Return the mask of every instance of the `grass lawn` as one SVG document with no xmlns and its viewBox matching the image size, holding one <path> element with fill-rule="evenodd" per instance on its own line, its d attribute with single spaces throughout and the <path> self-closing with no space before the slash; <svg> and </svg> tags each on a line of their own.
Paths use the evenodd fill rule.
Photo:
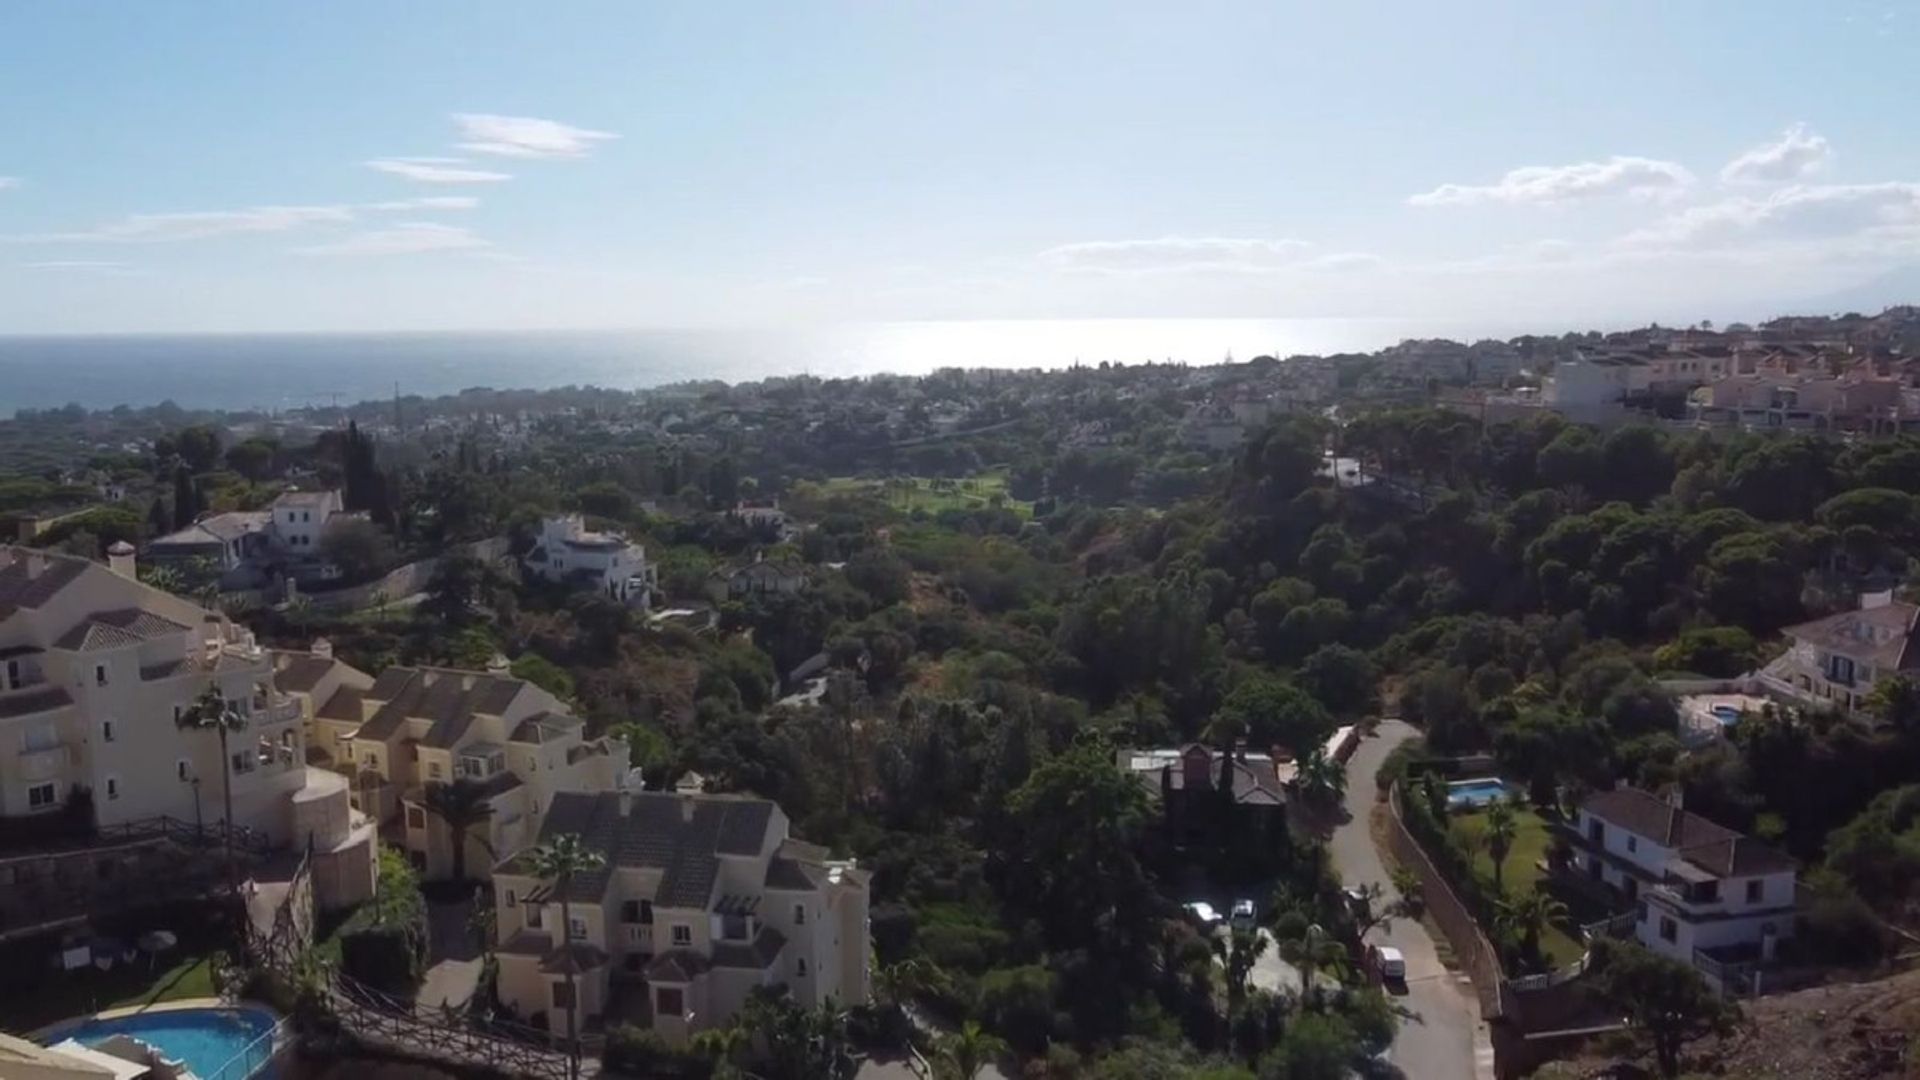
<svg viewBox="0 0 1920 1080">
<path fill-rule="evenodd" d="M 934 514 L 947 509 L 986 509 L 997 497 L 1003 507 L 1023 517 L 1031 517 L 1032 503 L 1012 498 L 1007 491 L 1007 478 L 1003 472 L 989 471 L 958 479 L 915 477 L 892 478 L 848 477 L 832 478 L 817 487 L 822 496 L 865 496 L 881 500 L 891 507 L 906 512 L 918 510 Z"/>
<path fill-rule="evenodd" d="M 1502 884 L 1509 896 L 1538 887 L 1542 873 L 1539 866 L 1545 859 L 1551 840 L 1548 824 L 1531 809 L 1518 809 L 1515 813 L 1517 828 L 1513 843 L 1502 864 Z M 1451 827 L 1455 835 L 1474 852 L 1473 870 L 1489 894 L 1493 893 L 1493 860 L 1482 840 L 1486 824 L 1486 815 L 1483 810 L 1453 815 Z M 1568 927 L 1550 926 L 1540 944 L 1556 967 L 1571 964 L 1583 955 L 1585 949 L 1569 932 Z"/>
<path fill-rule="evenodd" d="M 29 1031 L 49 1024 L 110 1009 L 137 1007 L 198 997 L 215 997 L 209 953 L 176 953 L 150 968 L 145 957 L 104 972 L 92 967 L 69 972 L 49 971 L 30 997 L 0 1004 L 8 1030 Z"/>
</svg>

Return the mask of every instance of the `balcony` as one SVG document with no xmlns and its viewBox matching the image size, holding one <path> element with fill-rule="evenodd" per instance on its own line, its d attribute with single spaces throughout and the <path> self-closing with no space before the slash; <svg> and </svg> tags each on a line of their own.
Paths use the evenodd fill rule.
<svg viewBox="0 0 1920 1080">
<path fill-rule="evenodd" d="M 64 778 L 72 759 L 70 748 L 62 743 L 46 747 L 25 751 L 18 758 L 20 773 L 23 780 L 36 782 Z"/>
<path fill-rule="evenodd" d="M 301 705 L 297 699 L 289 698 L 281 701 L 268 704 L 264 708 L 256 707 L 256 717 L 259 722 L 269 724 L 278 724 L 299 721 L 303 716 Z"/>
</svg>

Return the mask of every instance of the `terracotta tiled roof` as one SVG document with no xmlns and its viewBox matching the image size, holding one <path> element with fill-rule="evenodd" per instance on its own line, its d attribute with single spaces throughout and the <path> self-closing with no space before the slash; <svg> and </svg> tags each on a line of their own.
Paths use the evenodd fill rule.
<svg viewBox="0 0 1920 1080">
<path fill-rule="evenodd" d="M 1594 793 L 1580 807 L 1593 817 L 1669 849 L 1688 862 L 1720 877 L 1738 877 L 1795 870 L 1797 864 L 1788 856 L 1760 842 L 1694 814 L 1644 790 L 1629 787 Z"/>
</svg>

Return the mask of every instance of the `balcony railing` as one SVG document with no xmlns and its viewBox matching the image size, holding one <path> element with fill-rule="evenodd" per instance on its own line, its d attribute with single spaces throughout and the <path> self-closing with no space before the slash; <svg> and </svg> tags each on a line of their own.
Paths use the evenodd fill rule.
<svg viewBox="0 0 1920 1080">
<path fill-rule="evenodd" d="M 69 747 L 61 743 L 52 746 L 22 753 L 18 760 L 22 779 L 29 781 L 42 781 L 60 778 L 67 772 L 71 759 Z"/>
<path fill-rule="evenodd" d="M 296 721 L 302 719 L 302 710 L 299 700 L 290 698 L 267 706 L 263 709 L 256 710 L 263 723 L 282 723 Z"/>
</svg>

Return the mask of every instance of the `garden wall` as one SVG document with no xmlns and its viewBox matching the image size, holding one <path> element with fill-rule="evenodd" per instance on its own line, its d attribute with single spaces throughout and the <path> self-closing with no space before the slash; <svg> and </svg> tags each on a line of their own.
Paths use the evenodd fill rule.
<svg viewBox="0 0 1920 1080">
<path fill-rule="evenodd" d="M 1497 952 L 1452 888 L 1405 825 L 1402 815 L 1398 784 L 1388 789 L 1389 823 L 1389 845 L 1395 858 L 1403 865 L 1413 868 L 1421 880 L 1427 909 L 1446 937 L 1458 961 L 1472 979 L 1484 1019 L 1493 1020 L 1502 1014 L 1502 972 Z"/>
</svg>

